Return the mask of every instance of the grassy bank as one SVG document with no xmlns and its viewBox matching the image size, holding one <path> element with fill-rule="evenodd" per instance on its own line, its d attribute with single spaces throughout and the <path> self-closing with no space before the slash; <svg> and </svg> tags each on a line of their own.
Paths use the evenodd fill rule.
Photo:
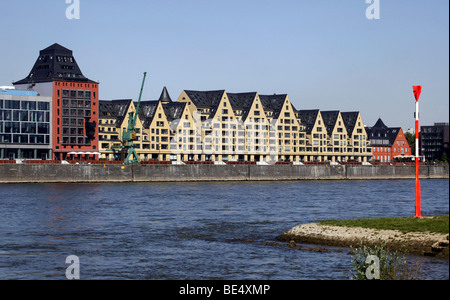
<svg viewBox="0 0 450 300">
<path fill-rule="evenodd" d="M 438 216 L 425 216 L 422 218 L 407 217 L 401 218 L 381 218 L 367 219 L 345 220 L 330 220 L 322 221 L 318 224 L 325 225 L 352 227 L 358 227 L 385 230 L 398 230 L 404 233 L 413 232 L 427 232 L 443 234 L 449 234 L 449 215 L 440 215 Z"/>
</svg>

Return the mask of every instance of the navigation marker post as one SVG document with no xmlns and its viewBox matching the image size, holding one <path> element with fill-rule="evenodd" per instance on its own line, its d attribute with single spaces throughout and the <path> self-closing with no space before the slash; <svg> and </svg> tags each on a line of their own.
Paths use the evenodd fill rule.
<svg viewBox="0 0 450 300">
<path fill-rule="evenodd" d="M 422 90 L 422 86 L 413 86 L 413 90 L 416 102 L 415 103 L 415 108 L 416 106 L 415 113 L 415 175 L 416 173 L 415 180 L 415 218 L 422 218 L 421 213 L 421 194 L 419 176 L 419 98 Z"/>
</svg>

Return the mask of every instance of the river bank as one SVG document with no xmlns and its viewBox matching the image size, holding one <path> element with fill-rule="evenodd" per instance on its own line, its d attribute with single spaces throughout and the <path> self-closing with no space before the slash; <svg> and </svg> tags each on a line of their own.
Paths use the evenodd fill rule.
<svg viewBox="0 0 450 300">
<path fill-rule="evenodd" d="M 0 183 L 72 183 L 111 182 L 176 182 L 219 181 L 276 181 L 299 180 L 366 180 L 415 179 L 415 167 L 410 165 L 401 166 L 391 165 L 258 165 L 80 165 L 42 164 L 0 164 Z M 444 179 L 449 178 L 449 164 L 440 165 L 421 165 L 419 171 L 421 179 Z"/>
<path fill-rule="evenodd" d="M 276 238 L 277 240 L 285 242 L 291 242 L 291 241 L 309 244 L 314 244 L 344 247 L 359 247 L 360 245 L 371 246 L 386 244 L 386 248 L 389 250 L 405 251 L 411 254 L 449 258 L 449 235 L 436 233 L 424 232 L 412 232 L 404 233 L 398 230 L 385 230 L 366 228 L 324 225 L 317 223 L 310 223 L 296 226 Z"/>
</svg>

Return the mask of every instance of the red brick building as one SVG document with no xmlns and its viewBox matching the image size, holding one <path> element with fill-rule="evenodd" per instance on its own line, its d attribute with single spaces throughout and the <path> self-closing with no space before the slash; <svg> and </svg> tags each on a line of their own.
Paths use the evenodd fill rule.
<svg viewBox="0 0 450 300">
<path fill-rule="evenodd" d="M 52 147 L 52 158 L 57 160 L 74 158 L 85 159 L 92 159 L 98 157 L 98 109 L 99 83 L 84 77 L 73 55 L 72 51 L 58 44 L 55 44 L 45 49 L 40 51 L 40 55 L 28 76 L 24 79 L 13 83 L 18 89 L 31 90 L 37 91 L 42 96 L 52 97 L 51 109 L 52 113 L 52 135 L 51 139 Z"/>
<path fill-rule="evenodd" d="M 398 127 L 387 127 L 380 118 L 373 127 L 366 128 L 367 133 L 370 140 L 370 144 L 372 148 L 372 161 L 391 162 L 397 159 L 407 159 L 411 158 L 411 148 L 403 132 L 402 128 Z"/>
</svg>

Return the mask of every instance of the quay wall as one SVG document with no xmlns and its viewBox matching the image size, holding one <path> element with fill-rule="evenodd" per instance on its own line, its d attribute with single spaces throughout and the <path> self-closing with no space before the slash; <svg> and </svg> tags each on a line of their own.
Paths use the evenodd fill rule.
<svg viewBox="0 0 450 300">
<path fill-rule="evenodd" d="M 293 180 L 365 180 L 388 179 L 415 179 L 415 167 L 410 165 L 406 166 L 390 166 L 380 165 L 376 166 L 348 165 L 252 165 L 123 165 L 85 165 L 31 164 L 0 164 L 0 183 L 73 183 L 108 182 L 180 182 L 203 181 L 270 181 Z M 420 179 L 428 179 L 449 178 L 449 165 L 420 165 Z"/>
</svg>

